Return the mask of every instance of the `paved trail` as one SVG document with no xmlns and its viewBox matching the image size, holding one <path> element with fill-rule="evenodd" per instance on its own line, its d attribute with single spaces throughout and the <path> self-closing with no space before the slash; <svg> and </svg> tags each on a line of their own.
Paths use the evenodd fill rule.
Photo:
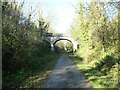
<svg viewBox="0 0 120 90">
<path fill-rule="evenodd" d="M 65 54 L 63 55 L 62 55 L 58 61 L 56 66 L 53 71 L 49 76 L 47 81 L 46 82 L 44 86 L 44 88 L 89 88 L 93 89 L 92 88 L 90 84 L 85 77 L 81 71 L 79 71 L 77 67 L 76 67 L 68 56 L 69 55 Z"/>
</svg>

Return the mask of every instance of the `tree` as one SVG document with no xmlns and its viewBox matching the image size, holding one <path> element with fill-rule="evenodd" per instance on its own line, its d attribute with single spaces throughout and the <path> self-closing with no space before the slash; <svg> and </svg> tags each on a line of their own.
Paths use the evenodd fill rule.
<svg viewBox="0 0 120 90">
<path fill-rule="evenodd" d="M 119 36 L 119 32 L 118 27 L 119 27 L 118 22 L 117 12 L 113 13 L 110 9 L 116 10 L 116 8 L 111 6 L 109 3 L 105 2 L 96 2 L 93 0 L 91 0 L 89 4 L 87 4 L 79 3 L 79 11 L 77 19 L 76 19 L 74 24 L 71 29 L 71 33 L 73 37 L 73 38 L 77 39 L 77 37 L 78 37 L 80 48 L 76 54 L 80 57 L 83 57 L 86 64 L 91 64 L 93 68 L 94 68 L 103 74 L 107 76 L 111 76 L 109 77 L 113 79 L 108 83 L 113 82 L 114 84 L 112 85 L 118 85 L 118 83 L 116 83 L 118 79 L 118 73 L 112 73 L 118 71 L 118 59 L 119 61 L 118 54 L 118 47 L 120 46 L 118 42 L 119 41 L 118 34 Z M 86 7 L 84 6 L 89 5 Z M 111 15 L 112 17 L 109 16 Z M 96 69 L 99 68 L 101 69 Z"/>
</svg>

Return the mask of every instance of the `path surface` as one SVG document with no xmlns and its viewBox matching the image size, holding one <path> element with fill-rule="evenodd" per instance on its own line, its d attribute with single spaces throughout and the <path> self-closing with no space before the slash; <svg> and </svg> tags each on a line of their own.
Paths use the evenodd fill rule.
<svg viewBox="0 0 120 90">
<path fill-rule="evenodd" d="M 44 86 L 44 88 L 92 88 L 90 84 L 85 77 L 81 71 L 79 71 L 77 67 L 76 67 L 68 56 L 69 55 L 65 54 L 63 55 L 62 55 L 58 61 L 56 66 L 53 71 L 49 76 L 47 81 L 46 82 Z"/>
</svg>

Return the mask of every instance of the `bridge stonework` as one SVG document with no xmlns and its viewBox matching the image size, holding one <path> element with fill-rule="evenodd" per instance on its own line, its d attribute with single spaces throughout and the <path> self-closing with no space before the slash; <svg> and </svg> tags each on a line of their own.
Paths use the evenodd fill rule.
<svg viewBox="0 0 120 90">
<path fill-rule="evenodd" d="M 54 51 L 54 46 L 57 41 L 61 40 L 65 40 L 70 41 L 73 45 L 73 51 L 74 53 L 77 49 L 78 44 L 77 41 L 75 41 L 72 37 L 63 35 L 64 34 L 59 34 L 55 35 L 57 34 L 53 35 L 52 33 L 49 33 L 45 35 L 41 38 L 44 40 L 50 43 L 51 47 L 51 50 Z"/>
</svg>

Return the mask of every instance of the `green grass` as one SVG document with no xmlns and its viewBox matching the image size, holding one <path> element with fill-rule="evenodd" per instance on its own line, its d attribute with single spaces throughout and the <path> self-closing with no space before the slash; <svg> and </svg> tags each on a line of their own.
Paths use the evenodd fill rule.
<svg viewBox="0 0 120 90">
<path fill-rule="evenodd" d="M 3 88 L 19 88 L 17 89 L 22 88 L 41 88 L 45 81 L 46 81 L 47 77 L 52 70 L 56 63 L 60 54 L 56 54 L 51 52 L 52 53 L 46 54 L 45 53 L 42 57 L 38 55 L 31 55 L 31 57 L 29 58 L 31 61 L 31 63 L 29 69 L 24 69 L 24 68 L 20 70 L 15 73 L 11 74 L 7 76 L 3 76 Z M 45 60 L 45 62 L 41 62 L 41 60 Z"/>
<path fill-rule="evenodd" d="M 83 60 L 82 58 L 79 58 L 73 55 L 70 55 L 70 57 L 74 63 L 75 64 L 76 64 L 78 68 L 82 71 L 87 78 L 89 82 L 90 82 L 94 89 L 95 88 L 118 88 L 111 82 L 111 78 L 106 75 L 104 75 L 100 72 L 97 70 L 93 68 L 92 67 L 90 64 L 86 64 Z"/>
</svg>

